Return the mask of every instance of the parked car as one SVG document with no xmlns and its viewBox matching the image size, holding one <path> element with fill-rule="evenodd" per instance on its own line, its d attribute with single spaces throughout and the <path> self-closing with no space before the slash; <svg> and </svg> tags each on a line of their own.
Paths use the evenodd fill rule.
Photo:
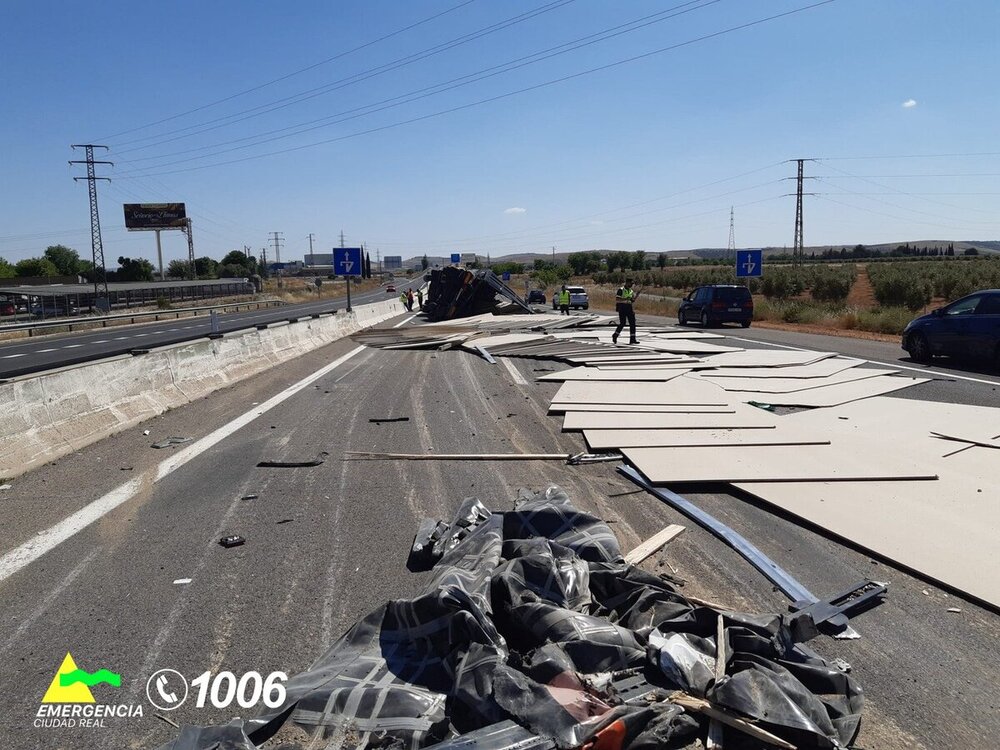
<svg viewBox="0 0 1000 750">
<path fill-rule="evenodd" d="M 0 315 L 4 316 L 13 315 L 16 313 L 15 305 L 12 301 L 6 300 L 2 300 L 0 303 Z"/>
<path fill-rule="evenodd" d="M 735 285 L 711 285 L 697 288 L 682 301 L 678 311 L 678 321 L 681 326 L 697 320 L 705 327 L 731 322 L 739 323 L 745 328 L 750 326 L 753 316 L 753 299 L 747 287 Z"/>
<path fill-rule="evenodd" d="M 1000 369 L 1000 290 L 994 289 L 976 292 L 919 317 L 907 324 L 902 335 L 902 346 L 914 361 L 925 362 L 938 355 L 990 360 Z"/>
<path fill-rule="evenodd" d="M 574 309 L 589 309 L 589 299 L 587 291 L 583 287 L 577 286 L 567 286 L 567 289 L 570 293 L 570 307 Z M 553 293 L 552 302 L 552 307 L 555 311 L 559 308 L 558 299 L 561 287 Z"/>
<path fill-rule="evenodd" d="M 33 316 L 40 318 L 69 316 L 78 314 L 78 309 L 76 305 L 59 299 L 50 299 L 43 302 L 33 302 L 29 310 Z"/>
<path fill-rule="evenodd" d="M 544 292 L 538 289 L 529 291 L 526 302 L 529 304 L 540 304 L 545 305 L 546 299 Z"/>
</svg>

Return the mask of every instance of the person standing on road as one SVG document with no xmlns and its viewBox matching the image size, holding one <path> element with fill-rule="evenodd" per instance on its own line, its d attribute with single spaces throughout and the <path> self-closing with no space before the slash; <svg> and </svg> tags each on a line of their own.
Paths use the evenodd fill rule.
<svg viewBox="0 0 1000 750">
<path fill-rule="evenodd" d="M 413 311 L 414 301 L 414 294 L 412 288 L 408 288 L 406 294 L 406 302 L 408 311 L 411 312 Z"/>
<path fill-rule="evenodd" d="M 569 315 L 570 293 L 565 285 L 563 285 L 558 295 L 558 301 L 561 314 Z"/>
<path fill-rule="evenodd" d="M 639 343 L 636 337 L 636 321 L 634 309 L 634 304 L 637 294 L 632 290 L 632 279 L 626 279 L 624 285 L 616 291 L 616 310 L 619 315 L 619 323 L 612 337 L 613 343 L 617 343 L 618 338 L 627 322 L 630 330 L 630 345 Z"/>
<path fill-rule="evenodd" d="M 406 293 L 405 292 L 401 292 L 400 297 L 400 301 L 404 308 L 405 309 L 407 305 Z"/>
<path fill-rule="evenodd" d="M 419 309 L 423 309 L 423 297 L 424 297 L 423 293 L 422 288 L 418 288 L 416 293 L 418 302 Z"/>
</svg>

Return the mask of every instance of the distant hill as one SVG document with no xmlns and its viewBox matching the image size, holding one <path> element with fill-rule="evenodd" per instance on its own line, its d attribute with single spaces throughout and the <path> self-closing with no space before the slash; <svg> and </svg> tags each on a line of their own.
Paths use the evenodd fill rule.
<svg viewBox="0 0 1000 750">
<path fill-rule="evenodd" d="M 990 255 L 1000 253 L 1000 240 L 961 241 L 955 240 L 910 240 L 897 242 L 876 244 L 865 244 L 865 248 L 888 254 L 900 245 L 908 245 L 912 247 L 934 249 L 945 249 L 953 244 L 956 255 L 962 255 L 966 249 L 975 247 L 982 255 Z M 666 251 L 646 250 L 647 258 L 655 259 L 662 251 L 673 260 L 691 257 L 705 259 L 725 257 L 729 251 L 725 248 L 697 248 L 686 250 L 670 250 Z M 491 263 L 514 262 L 531 266 L 535 260 L 539 259 L 561 263 L 566 262 L 569 252 L 553 253 L 518 253 L 501 256 L 490 256 Z M 818 255 L 827 250 L 851 249 L 859 243 L 848 244 L 809 246 L 805 248 L 806 255 L 813 253 Z M 763 247 L 765 256 L 790 253 L 790 247 Z M 428 256 L 430 266 L 450 264 L 449 256 Z M 404 261 L 404 267 L 408 268 L 420 265 L 422 256 L 415 256 Z M 479 254 L 480 263 L 485 263 L 486 254 Z M 614 249 L 598 249 L 600 253 L 614 252 Z"/>
</svg>

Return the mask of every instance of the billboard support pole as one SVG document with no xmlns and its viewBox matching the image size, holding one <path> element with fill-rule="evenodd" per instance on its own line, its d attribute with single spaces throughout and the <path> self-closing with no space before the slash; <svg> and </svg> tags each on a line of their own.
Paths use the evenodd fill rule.
<svg viewBox="0 0 1000 750">
<path fill-rule="evenodd" d="M 161 236 L 161 229 L 155 229 L 157 252 L 160 281 L 165 281 L 165 277 L 162 257 Z"/>
<path fill-rule="evenodd" d="M 350 276 L 346 276 L 347 296 L 347 312 L 352 312 L 351 299 L 351 289 Z"/>
</svg>

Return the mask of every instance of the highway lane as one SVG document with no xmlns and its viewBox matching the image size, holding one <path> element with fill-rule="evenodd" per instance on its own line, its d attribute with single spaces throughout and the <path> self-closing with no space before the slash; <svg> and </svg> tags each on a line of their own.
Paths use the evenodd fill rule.
<svg viewBox="0 0 1000 750">
<path fill-rule="evenodd" d="M 405 570 L 406 553 L 421 516 L 448 517 L 464 496 L 478 494 L 490 507 L 509 508 L 517 487 L 561 483 L 580 506 L 608 519 L 626 550 L 671 522 L 687 525 L 687 531 L 643 566 L 655 573 L 679 572 L 692 594 L 750 611 L 783 611 L 786 601 L 734 552 L 662 504 L 618 479 L 611 464 L 571 467 L 556 463 L 363 462 L 342 460 L 345 450 L 421 452 L 581 451 L 580 435 L 560 432 L 560 420 L 545 413 L 558 384 L 533 382 L 541 370 L 560 369 L 556 363 L 516 361 L 521 386 L 508 370 L 466 353 L 362 350 L 321 378 L 0 583 L 0 689 L 6 697 L 2 721 L 12 748 L 152 748 L 177 735 L 175 729 L 155 717 L 143 694 L 147 677 L 166 666 L 192 677 L 204 671 L 303 670 L 356 620 L 388 598 L 413 596 L 427 576 Z M 1000 657 L 996 615 L 757 506 L 725 494 L 703 493 L 690 496 L 752 540 L 814 592 L 833 593 L 865 575 L 892 581 L 889 600 L 854 622 L 863 637 L 855 642 L 814 641 L 821 653 L 847 659 L 869 698 L 859 746 L 884 749 L 987 747 L 1000 735 L 1000 721 L 990 689 Z M 4 515 L 0 531 L 0 556 L 129 479 L 154 471 L 159 462 L 183 449 L 152 450 L 149 443 L 174 434 L 200 439 L 356 348 L 343 340 L 36 470 L 0 494 Z M 67 649 L 89 671 L 104 667 L 122 674 L 122 688 L 94 687 L 99 701 L 146 704 L 143 718 L 113 719 L 100 729 L 36 729 L 31 726 L 40 698 Z M 215 724 L 247 711 L 198 708 L 188 702 L 168 716 L 181 723 Z M 321 467 L 261 470 L 258 460 L 310 458 L 322 450 L 330 453 Z M 228 532 L 244 535 L 247 545 L 225 551 L 215 541 Z M 373 424 L 370 418 L 408 416 L 409 422 Z M 952 384 L 935 381 L 912 389 L 948 389 Z M 958 603 L 961 617 L 945 612 Z"/>
<path fill-rule="evenodd" d="M 211 321 L 207 315 L 156 322 L 143 323 L 0 342 L 0 379 L 13 377 L 126 353 L 137 348 L 147 349 L 200 338 L 211 333 Z M 225 333 L 258 325 L 286 320 L 291 317 L 331 312 L 346 307 L 346 296 L 266 309 L 219 314 L 219 331 Z M 381 288 L 352 295 L 352 305 L 360 305 L 394 297 Z M 397 294 L 408 288 L 415 288 L 423 283 L 421 276 L 409 281 L 402 279 L 396 284 Z"/>
</svg>

